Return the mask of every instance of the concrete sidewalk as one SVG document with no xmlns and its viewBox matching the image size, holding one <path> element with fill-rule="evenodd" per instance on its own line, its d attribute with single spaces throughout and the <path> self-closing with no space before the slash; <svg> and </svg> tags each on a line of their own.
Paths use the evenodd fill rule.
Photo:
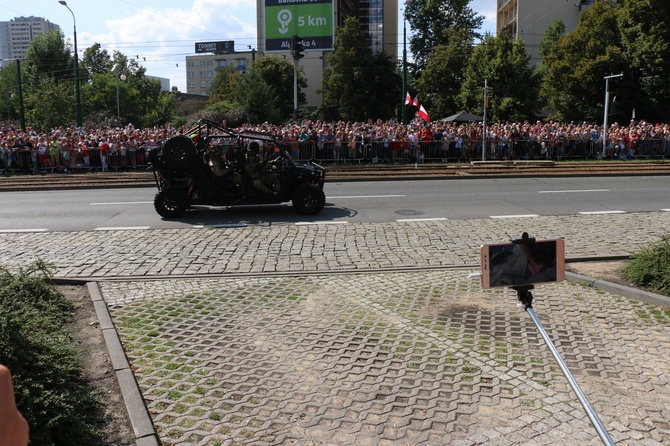
<svg viewBox="0 0 670 446">
<path fill-rule="evenodd" d="M 127 356 L 127 365 L 119 366 L 126 395 L 140 413 L 145 403 L 152 420 L 134 418 L 138 444 L 155 444 L 153 425 L 162 444 L 233 445 L 368 445 L 556 445 L 602 444 L 528 315 L 517 305 L 515 293 L 504 290 L 486 291 L 467 275 L 478 270 L 479 245 L 519 237 L 523 230 L 538 238 L 566 237 L 566 257 L 573 259 L 630 255 L 664 235 L 670 225 L 670 212 L 649 213 L 404 223 L 253 227 L 239 228 L 28 234 L 0 234 L 0 263 L 14 269 L 40 258 L 54 264 L 55 277 L 97 281 L 101 296 L 97 307 L 109 311 L 108 333 L 117 333 Z M 670 445 L 670 386 L 666 374 L 670 364 L 670 311 L 617 294 L 570 281 L 536 287 L 534 309 L 615 442 L 630 445 Z M 113 360 L 126 360 L 120 343 L 111 353 Z M 136 379 L 143 399 L 132 388 Z"/>
</svg>

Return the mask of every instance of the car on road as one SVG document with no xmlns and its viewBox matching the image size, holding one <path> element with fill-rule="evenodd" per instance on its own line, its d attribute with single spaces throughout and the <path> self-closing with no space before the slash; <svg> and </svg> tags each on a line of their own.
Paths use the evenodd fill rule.
<svg viewBox="0 0 670 446">
<path fill-rule="evenodd" d="M 306 215 L 317 215 L 325 205 L 324 183 L 325 179 L 325 169 L 316 163 L 309 161 L 295 161 L 271 133 L 231 129 L 208 120 L 201 120 L 194 127 L 183 133 L 169 138 L 160 146 L 150 151 L 149 156 L 158 190 L 154 200 L 154 207 L 158 214 L 167 219 L 181 217 L 192 205 L 221 206 L 291 203 L 299 213 Z"/>
</svg>

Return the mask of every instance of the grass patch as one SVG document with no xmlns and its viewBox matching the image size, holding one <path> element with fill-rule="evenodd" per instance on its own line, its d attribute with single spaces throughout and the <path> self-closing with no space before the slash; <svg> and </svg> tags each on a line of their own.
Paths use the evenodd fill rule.
<svg viewBox="0 0 670 446">
<path fill-rule="evenodd" d="M 657 242 L 650 245 L 637 254 L 635 254 L 630 262 L 622 269 L 622 274 L 625 279 L 638 286 L 653 289 L 662 295 L 670 296 L 670 235 L 665 235 Z"/>
<path fill-rule="evenodd" d="M 30 424 L 30 445 L 72 445 L 97 444 L 102 440 L 95 426 L 103 423 L 99 397 L 83 379 L 83 369 L 78 351 L 64 327 L 74 316 L 74 306 L 53 285 L 48 265 L 41 260 L 13 275 L 6 268 L 0 268 L 0 362 L 7 366 L 12 372 L 18 408 Z"/>
</svg>

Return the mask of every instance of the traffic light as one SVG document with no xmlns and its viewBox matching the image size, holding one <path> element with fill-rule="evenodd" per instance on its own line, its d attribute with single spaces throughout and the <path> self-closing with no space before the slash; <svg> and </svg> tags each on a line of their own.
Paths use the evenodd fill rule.
<svg viewBox="0 0 670 446">
<path fill-rule="evenodd" d="M 303 51 L 304 53 L 304 46 L 303 48 L 302 38 L 296 35 L 294 35 L 293 37 L 292 35 L 291 48 L 291 52 L 294 59 L 297 60 L 303 58 L 304 56 Z"/>
</svg>

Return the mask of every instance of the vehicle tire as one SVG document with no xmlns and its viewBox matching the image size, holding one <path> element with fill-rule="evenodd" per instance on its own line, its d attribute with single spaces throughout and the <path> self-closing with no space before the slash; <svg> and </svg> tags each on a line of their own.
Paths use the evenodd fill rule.
<svg viewBox="0 0 670 446">
<path fill-rule="evenodd" d="M 155 195 L 154 202 L 154 206 L 157 213 L 164 218 L 177 218 L 183 215 L 188 207 L 187 200 L 184 189 L 176 188 L 167 188 L 160 191 Z"/>
<path fill-rule="evenodd" d="M 196 157 L 196 147 L 192 140 L 187 135 L 177 135 L 167 139 L 162 148 L 163 162 L 166 167 L 173 169 L 183 169 L 191 167 Z"/>
<path fill-rule="evenodd" d="M 322 210 L 325 205 L 325 195 L 321 187 L 313 184 L 302 184 L 295 189 L 292 198 L 292 203 L 297 212 L 304 215 L 316 215 Z"/>
</svg>

